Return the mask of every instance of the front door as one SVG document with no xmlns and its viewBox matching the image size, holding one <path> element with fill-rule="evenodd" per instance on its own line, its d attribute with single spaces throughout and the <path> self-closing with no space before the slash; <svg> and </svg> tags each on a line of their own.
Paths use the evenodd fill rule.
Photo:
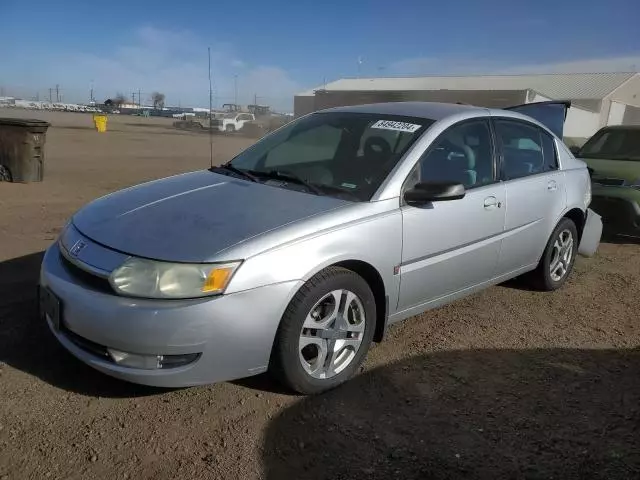
<svg viewBox="0 0 640 480">
<path fill-rule="evenodd" d="M 508 274 L 537 263 L 565 205 L 565 194 L 564 175 L 558 168 L 555 138 L 546 131 L 531 122 L 510 118 L 495 118 L 494 124 L 501 160 L 501 175 L 506 187 L 506 209 L 505 232 L 500 258 L 499 274 Z"/>
<path fill-rule="evenodd" d="M 463 199 L 449 201 L 433 202 L 422 207 L 402 205 L 403 225 L 403 241 L 402 262 L 400 270 L 401 281 L 398 311 L 412 308 L 468 288 L 495 277 L 500 247 L 500 237 L 503 231 L 505 216 L 505 186 L 497 181 L 493 141 L 488 121 L 481 119 L 473 119 L 456 124 L 448 129 L 430 145 L 405 184 L 405 190 L 419 182 L 438 181 L 451 181 L 464 184 L 467 191 Z"/>
</svg>

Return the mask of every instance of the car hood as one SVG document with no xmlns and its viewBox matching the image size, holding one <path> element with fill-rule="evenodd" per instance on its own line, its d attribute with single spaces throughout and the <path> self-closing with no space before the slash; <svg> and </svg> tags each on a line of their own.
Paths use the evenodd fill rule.
<svg viewBox="0 0 640 480">
<path fill-rule="evenodd" d="M 161 260 L 183 262 L 204 262 L 212 260 L 221 251 L 251 238 L 303 219 L 326 212 L 350 203 L 344 200 L 313 195 L 282 188 L 241 180 L 207 171 L 199 171 L 158 180 L 119 191 L 93 201 L 74 215 L 73 222 L 77 229 L 92 240 L 111 248 L 131 255 Z"/>
<path fill-rule="evenodd" d="M 640 178 L 640 162 L 636 161 L 631 161 L 608 159 L 581 158 L 589 167 L 593 169 L 593 177 L 594 181 L 602 178 L 623 180 L 627 182 L 632 182 Z"/>
</svg>

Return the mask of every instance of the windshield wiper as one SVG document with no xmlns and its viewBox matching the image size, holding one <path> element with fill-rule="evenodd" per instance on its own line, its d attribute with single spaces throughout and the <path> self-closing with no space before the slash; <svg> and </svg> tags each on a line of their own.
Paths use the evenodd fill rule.
<svg viewBox="0 0 640 480">
<path fill-rule="evenodd" d="M 240 169 L 228 163 L 213 168 L 218 169 L 226 170 L 241 176 L 253 182 L 258 182 L 258 179 L 253 175 L 247 171 L 242 169 Z"/>
<path fill-rule="evenodd" d="M 318 195 L 324 195 L 321 189 L 314 185 L 306 181 L 300 177 L 290 172 L 278 171 L 279 170 L 262 171 L 250 170 L 249 172 L 251 175 L 283 180 L 296 183 L 305 187 L 310 191 Z"/>
</svg>

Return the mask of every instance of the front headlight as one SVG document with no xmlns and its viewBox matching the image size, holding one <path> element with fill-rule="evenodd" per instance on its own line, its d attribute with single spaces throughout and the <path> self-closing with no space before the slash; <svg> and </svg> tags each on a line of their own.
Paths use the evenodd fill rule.
<svg viewBox="0 0 640 480">
<path fill-rule="evenodd" d="M 220 294 L 224 292 L 240 262 L 234 262 L 222 264 L 192 264 L 163 262 L 137 258 L 131 258 L 111 273 L 109 281 L 113 289 L 121 295 L 138 297 L 176 299 L 194 298 Z"/>
</svg>

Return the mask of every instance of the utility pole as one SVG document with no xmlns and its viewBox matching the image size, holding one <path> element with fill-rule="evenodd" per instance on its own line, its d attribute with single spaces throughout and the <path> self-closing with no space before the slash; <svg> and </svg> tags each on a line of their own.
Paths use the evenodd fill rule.
<svg viewBox="0 0 640 480">
<path fill-rule="evenodd" d="M 132 104 L 136 105 L 135 104 L 135 92 L 136 91 L 132 92 Z"/>
<path fill-rule="evenodd" d="M 92 79 L 90 86 L 90 104 L 93 104 L 94 102 L 94 96 L 93 91 L 94 93 L 94 86 L 93 81 Z"/>
<path fill-rule="evenodd" d="M 138 103 L 140 108 L 142 108 L 141 95 L 141 91 L 142 90 L 138 89 Z"/>
<path fill-rule="evenodd" d="M 237 84 L 238 76 L 236 73 L 234 76 L 234 104 L 236 104 L 237 106 L 238 100 L 238 86 Z"/>
<path fill-rule="evenodd" d="M 56 92 L 56 102 L 59 103 L 60 101 L 59 86 L 57 83 L 55 88 Z"/>
<path fill-rule="evenodd" d="M 49 88 L 49 102 L 52 103 L 52 88 Z"/>
</svg>

